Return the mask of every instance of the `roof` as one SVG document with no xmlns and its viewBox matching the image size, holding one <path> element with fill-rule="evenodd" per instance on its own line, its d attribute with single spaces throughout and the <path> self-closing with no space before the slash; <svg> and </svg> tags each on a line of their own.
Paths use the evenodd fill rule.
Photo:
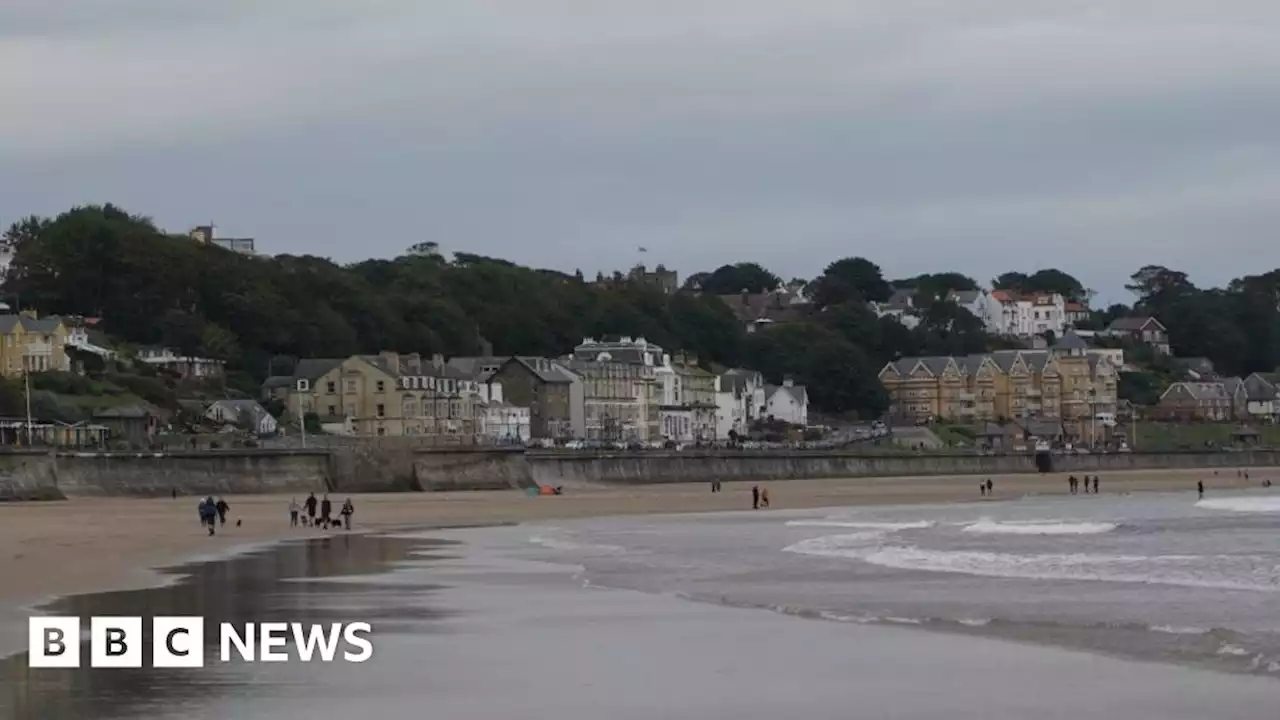
<svg viewBox="0 0 1280 720">
<path fill-rule="evenodd" d="M 474 380 L 482 380 L 504 364 L 511 356 L 465 356 L 450 358 L 447 362 L 447 366 L 456 370 Z M 486 372 L 486 368 L 492 369 Z"/>
<path fill-rule="evenodd" d="M 1008 303 L 1013 302 L 1015 298 L 1009 291 L 1003 290 L 995 290 L 991 293 L 994 298 L 1002 303 Z"/>
<path fill-rule="evenodd" d="M 292 387 L 295 379 L 291 376 L 270 376 L 262 383 L 262 389 L 267 390 L 285 387 Z"/>
<path fill-rule="evenodd" d="M 271 414 L 263 406 L 254 400 L 240 399 L 225 399 L 212 402 L 209 407 L 219 406 L 233 413 L 238 424 L 246 425 L 252 427 L 258 427 L 263 419 Z"/>
<path fill-rule="evenodd" d="M 1077 334 L 1073 331 L 1069 331 L 1055 340 L 1053 348 L 1063 350 L 1087 350 L 1089 345 Z"/>
<path fill-rule="evenodd" d="M 952 302 L 959 304 L 973 304 L 984 293 L 979 290 L 952 290 L 948 292 L 947 299 Z"/>
<path fill-rule="evenodd" d="M 1242 385 L 1248 401 L 1256 401 L 1261 402 L 1269 400 L 1275 400 L 1277 397 L 1277 390 L 1276 386 L 1258 373 L 1253 373 L 1242 381 Z"/>
<path fill-rule="evenodd" d="M 806 388 L 802 385 L 783 385 L 779 386 L 775 385 L 765 385 L 765 392 L 766 402 L 770 399 L 777 393 L 781 391 L 789 394 L 797 404 L 806 405 L 808 401 Z"/>
<path fill-rule="evenodd" d="M 1061 422 L 1047 420 L 1035 419 L 1029 419 L 1018 424 L 1030 435 L 1039 438 L 1051 438 L 1058 437 L 1064 434 Z"/>
<path fill-rule="evenodd" d="M 1065 310 L 1068 312 L 1087 312 L 1090 310 L 1084 304 L 1078 301 L 1070 300 L 1065 303 Z"/>
<path fill-rule="evenodd" d="M 1117 319 L 1111 323 L 1108 330 L 1127 332 L 1134 332 L 1143 330 L 1148 324 L 1155 323 L 1161 330 L 1165 330 L 1164 326 L 1157 320 L 1150 316 L 1134 316 L 1132 317 L 1125 317 Z"/>
<path fill-rule="evenodd" d="M 503 367 L 510 363 L 514 362 L 545 383 L 564 384 L 570 384 L 577 380 L 577 376 L 568 370 L 558 362 L 545 358 L 533 356 L 513 356 L 503 363 Z"/>
<path fill-rule="evenodd" d="M 0 334 L 9 334 L 20 324 L 25 332 L 52 332 L 63 322 L 60 316 L 51 316 L 43 318 L 33 318 L 18 314 L 5 314 L 0 316 Z"/>
<path fill-rule="evenodd" d="M 312 358 L 305 358 L 298 361 L 291 380 L 304 379 L 314 381 L 341 365 L 346 359 Z"/>
<path fill-rule="evenodd" d="M 1159 399 L 1163 400 L 1171 393 L 1182 391 L 1195 400 L 1226 400 L 1230 398 L 1226 384 L 1222 382 L 1178 382 L 1170 385 Z"/>
</svg>

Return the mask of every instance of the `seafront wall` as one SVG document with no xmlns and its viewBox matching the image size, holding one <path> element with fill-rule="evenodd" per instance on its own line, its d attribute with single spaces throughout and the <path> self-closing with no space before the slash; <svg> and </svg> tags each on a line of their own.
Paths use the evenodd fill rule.
<svg viewBox="0 0 1280 720">
<path fill-rule="evenodd" d="M 390 444 L 322 449 L 246 449 L 151 453 L 54 453 L 20 450 L 0 452 L 0 500 L 38 500 L 109 496 L 163 497 L 176 491 L 179 495 L 333 492 L 345 493 L 501 489 L 525 487 L 535 484 L 581 486 L 725 481 L 753 482 L 806 478 L 832 478 L 991 475 L 1040 472 L 1033 455 L 982 456 L 971 454 L 882 455 L 815 451 L 609 452 L 593 453 L 484 448 L 423 449 Z M 1255 450 L 1242 452 L 1141 453 L 1052 456 L 1053 472 L 1103 473 L 1133 470 L 1280 466 L 1280 451 Z"/>
</svg>

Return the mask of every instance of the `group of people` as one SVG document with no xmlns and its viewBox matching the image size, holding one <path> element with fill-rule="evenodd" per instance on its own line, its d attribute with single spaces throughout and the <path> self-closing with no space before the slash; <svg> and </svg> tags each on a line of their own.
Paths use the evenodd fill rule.
<svg viewBox="0 0 1280 720">
<path fill-rule="evenodd" d="M 219 497 L 215 500 L 214 496 L 208 496 L 199 503 L 198 513 L 201 525 L 205 527 L 210 536 L 215 535 L 217 525 L 225 525 L 227 516 L 230 506 L 223 498 Z"/>
<path fill-rule="evenodd" d="M 989 478 L 984 481 L 980 481 L 979 486 L 981 496 L 989 496 L 993 495 L 994 489 L 994 482 Z"/>
<path fill-rule="evenodd" d="M 351 499 L 347 498 L 339 511 L 341 520 L 333 519 L 332 514 L 332 503 L 325 493 L 319 502 L 312 492 L 300 507 L 296 497 L 290 500 L 289 510 L 291 527 L 297 527 L 301 521 L 302 525 L 327 529 L 341 526 L 351 530 L 351 519 L 354 513 L 354 506 Z M 301 515 L 301 511 L 305 507 L 306 515 Z"/>
<path fill-rule="evenodd" d="M 1072 474 L 1068 479 L 1070 494 L 1078 494 L 1080 486 L 1082 481 Z M 1092 478 L 1092 494 L 1099 494 L 1099 476 L 1095 475 Z M 1091 478 L 1086 474 L 1083 478 L 1083 489 L 1086 495 L 1090 493 L 1090 486 Z"/>
</svg>

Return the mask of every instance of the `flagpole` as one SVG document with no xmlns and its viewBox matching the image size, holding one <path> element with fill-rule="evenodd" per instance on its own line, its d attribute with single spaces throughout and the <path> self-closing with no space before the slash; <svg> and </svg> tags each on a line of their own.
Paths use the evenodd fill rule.
<svg viewBox="0 0 1280 720">
<path fill-rule="evenodd" d="M 29 371 L 24 368 L 24 374 L 27 428 L 27 440 L 28 446 L 33 446 L 32 435 L 33 430 L 32 425 L 31 402 Z"/>
</svg>

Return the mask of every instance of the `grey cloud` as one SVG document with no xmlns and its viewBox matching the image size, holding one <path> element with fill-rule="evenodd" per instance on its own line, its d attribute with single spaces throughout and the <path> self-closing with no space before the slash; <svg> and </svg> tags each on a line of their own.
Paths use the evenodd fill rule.
<svg viewBox="0 0 1280 720">
<path fill-rule="evenodd" d="M 1127 273 L 1149 261 L 1183 266 L 1200 282 L 1218 283 L 1280 262 L 1269 233 L 1277 218 L 1268 201 L 1280 184 L 1277 141 L 1280 8 L 1272 3 L 1117 0 L 1097 6 L 1033 0 L 831 2 L 531 0 L 504 4 L 456 0 L 189 2 L 185 0 L 117 0 L 97 3 L 11 0 L 0 8 L 0 69 L 0 98 L 0 213 L 52 212 L 75 202 L 115 200 L 179 229 L 214 217 L 230 232 L 257 235 L 268 249 L 355 258 L 394 253 L 424 236 L 451 247 L 564 269 L 607 270 L 636 261 L 635 246 L 687 272 L 738 259 L 758 259 L 785 275 L 812 275 L 837 256 L 866 253 L 895 276 L 954 267 L 984 280 L 1006 269 L 1055 265 L 1075 272 L 1114 300 Z"/>
</svg>

